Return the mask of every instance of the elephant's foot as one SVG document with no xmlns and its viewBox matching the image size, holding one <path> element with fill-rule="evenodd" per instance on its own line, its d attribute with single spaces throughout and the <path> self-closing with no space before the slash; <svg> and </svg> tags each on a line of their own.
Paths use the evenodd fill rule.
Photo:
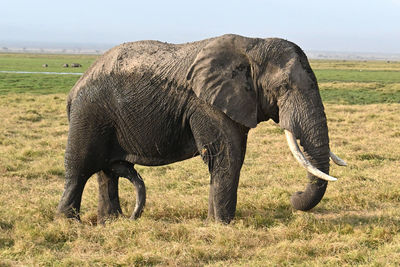
<svg viewBox="0 0 400 267">
<path fill-rule="evenodd" d="M 64 217 L 74 219 L 80 221 L 80 217 L 79 215 L 82 195 L 85 184 L 87 180 L 82 178 L 81 181 L 75 181 L 79 179 L 73 179 L 74 177 L 71 178 L 67 177 L 64 191 L 61 199 L 58 206 L 57 211 L 57 216 Z"/>
<path fill-rule="evenodd" d="M 61 217 L 65 218 L 72 219 L 79 221 L 80 221 L 80 219 L 79 212 L 75 209 L 74 208 L 62 205 L 62 203 L 60 203 L 58 207 L 56 215 L 58 216 L 56 217 Z"/>
<path fill-rule="evenodd" d="M 109 205 L 105 203 L 101 204 L 99 202 L 98 211 L 98 215 L 97 220 L 98 224 L 103 224 L 107 221 L 113 220 L 119 217 L 122 213 L 121 208 L 115 204 L 113 204 Z"/>
</svg>

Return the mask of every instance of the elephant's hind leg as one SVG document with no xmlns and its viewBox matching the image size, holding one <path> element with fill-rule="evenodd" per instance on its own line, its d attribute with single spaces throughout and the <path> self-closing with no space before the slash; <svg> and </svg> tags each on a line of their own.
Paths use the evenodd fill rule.
<svg viewBox="0 0 400 267">
<path fill-rule="evenodd" d="M 98 177 L 99 192 L 98 215 L 98 223 L 104 224 L 107 219 L 119 216 L 122 212 L 120 205 L 118 191 L 118 181 L 119 177 L 114 173 L 110 171 L 101 171 L 97 173 Z"/>
<path fill-rule="evenodd" d="M 135 186 L 136 194 L 136 203 L 131 219 L 135 219 L 139 218 L 143 211 L 146 199 L 146 191 L 144 181 L 134 168 L 134 165 L 128 162 L 123 161 L 112 164 L 107 171 L 99 173 L 99 222 L 104 222 L 107 216 L 117 215 L 122 213 L 120 206 L 118 194 L 118 177 L 123 177 L 128 179 Z"/>
<path fill-rule="evenodd" d="M 81 201 L 84 188 L 87 181 L 92 174 L 92 173 L 87 172 L 86 168 L 79 166 L 81 165 L 79 161 L 74 161 L 66 159 L 66 180 L 63 194 L 58 206 L 57 213 L 65 216 L 68 218 L 74 218 L 80 220 L 79 214 L 81 205 Z"/>
</svg>

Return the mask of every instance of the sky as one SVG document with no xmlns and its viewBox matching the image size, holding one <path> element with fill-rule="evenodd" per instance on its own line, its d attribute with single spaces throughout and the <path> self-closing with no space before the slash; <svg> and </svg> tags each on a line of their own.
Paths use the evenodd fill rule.
<svg viewBox="0 0 400 267">
<path fill-rule="evenodd" d="M 0 0 L 0 47 L 13 43 L 28 45 L 32 43 L 45 43 L 49 46 L 63 44 L 117 45 L 124 42 L 150 39 L 176 43 L 189 42 L 229 33 L 261 38 L 276 37 L 287 39 L 296 43 L 305 50 L 321 51 L 391 53 L 400 54 L 400 0 L 245 0 L 199 0 L 195 1 L 157 0 L 124 1 L 120 0 L 71 0 L 67 1 L 47 0 Z"/>
</svg>

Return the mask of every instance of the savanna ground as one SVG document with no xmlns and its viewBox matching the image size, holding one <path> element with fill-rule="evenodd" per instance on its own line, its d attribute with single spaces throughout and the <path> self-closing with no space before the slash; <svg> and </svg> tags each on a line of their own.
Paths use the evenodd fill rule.
<svg viewBox="0 0 400 267">
<path fill-rule="evenodd" d="M 308 213 L 292 210 L 289 199 L 293 192 L 304 189 L 307 179 L 304 171 L 292 157 L 280 128 L 272 122 L 265 122 L 250 132 L 247 155 L 241 174 L 236 218 L 229 226 L 207 221 L 208 185 L 209 181 L 207 169 L 199 158 L 160 167 L 137 167 L 147 186 L 147 204 L 142 217 L 136 221 L 120 218 L 105 225 L 96 225 L 97 203 L 97 182 L 95 176 L 90 179 L 85 189 L 82 202 L 82 223 L 55 217 L 55 211 L 64 187 L 63 157 L 68 128 L 65 107 L 66 94 L 79 77 L 70 75 L 16 74 L 0 73 L 0 266 L 140 266 L 163 265 L 194 266 L 204 265 L 219 266 L 281 266 L 290 265 L 313 266 L 330 265 L 399 266 L 400 261 L 400 62 L 311 61 L 319 81 L 328 119 L 332 150 L 348 162 L 347 168 L 331 165 L 331 174 L 339 178 L 338 182 L 331 182 L 321 203 Z M 84 68 L 67 70 L 81 73 L 95 60 L 96 56 L 22 55 L 0 54 L 0 70 L 49 71 L 67 71 L 60 66 L 64 63 L 80 62 Z M 120 179 L 121 204 L 125 214 L 131 214 L 135 199 L 133 186 L 126 180 Z M 50 64 L 46 70 L 40 66 L 45 63 Z"/>
</svg>

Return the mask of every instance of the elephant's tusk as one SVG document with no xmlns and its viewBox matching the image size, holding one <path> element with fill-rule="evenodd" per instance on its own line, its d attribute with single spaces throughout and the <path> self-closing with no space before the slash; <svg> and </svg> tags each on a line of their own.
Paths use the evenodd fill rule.
<svg viewBox="0 0 400 267">
<path fill-rule="evenodd" d="M 328 181 L 337 181 L 337 178 L 331 176 L 325 173 L 324 173 L 312 165 L 305 157 L 301 151 L 297 143 L 295 136 L 289 131 L 285 130 L 286 140 L 287 138 L 288 145 L 293 155 L 296 159 L 308 172 L 321 179 Z"/>
<path fill-rule="evenodd" d="M 347 163 L 336 155 L 331 151 L 330 152 L 330 157 L 334 163 L 340 166 L 347 166 Z"/>
</svg>

